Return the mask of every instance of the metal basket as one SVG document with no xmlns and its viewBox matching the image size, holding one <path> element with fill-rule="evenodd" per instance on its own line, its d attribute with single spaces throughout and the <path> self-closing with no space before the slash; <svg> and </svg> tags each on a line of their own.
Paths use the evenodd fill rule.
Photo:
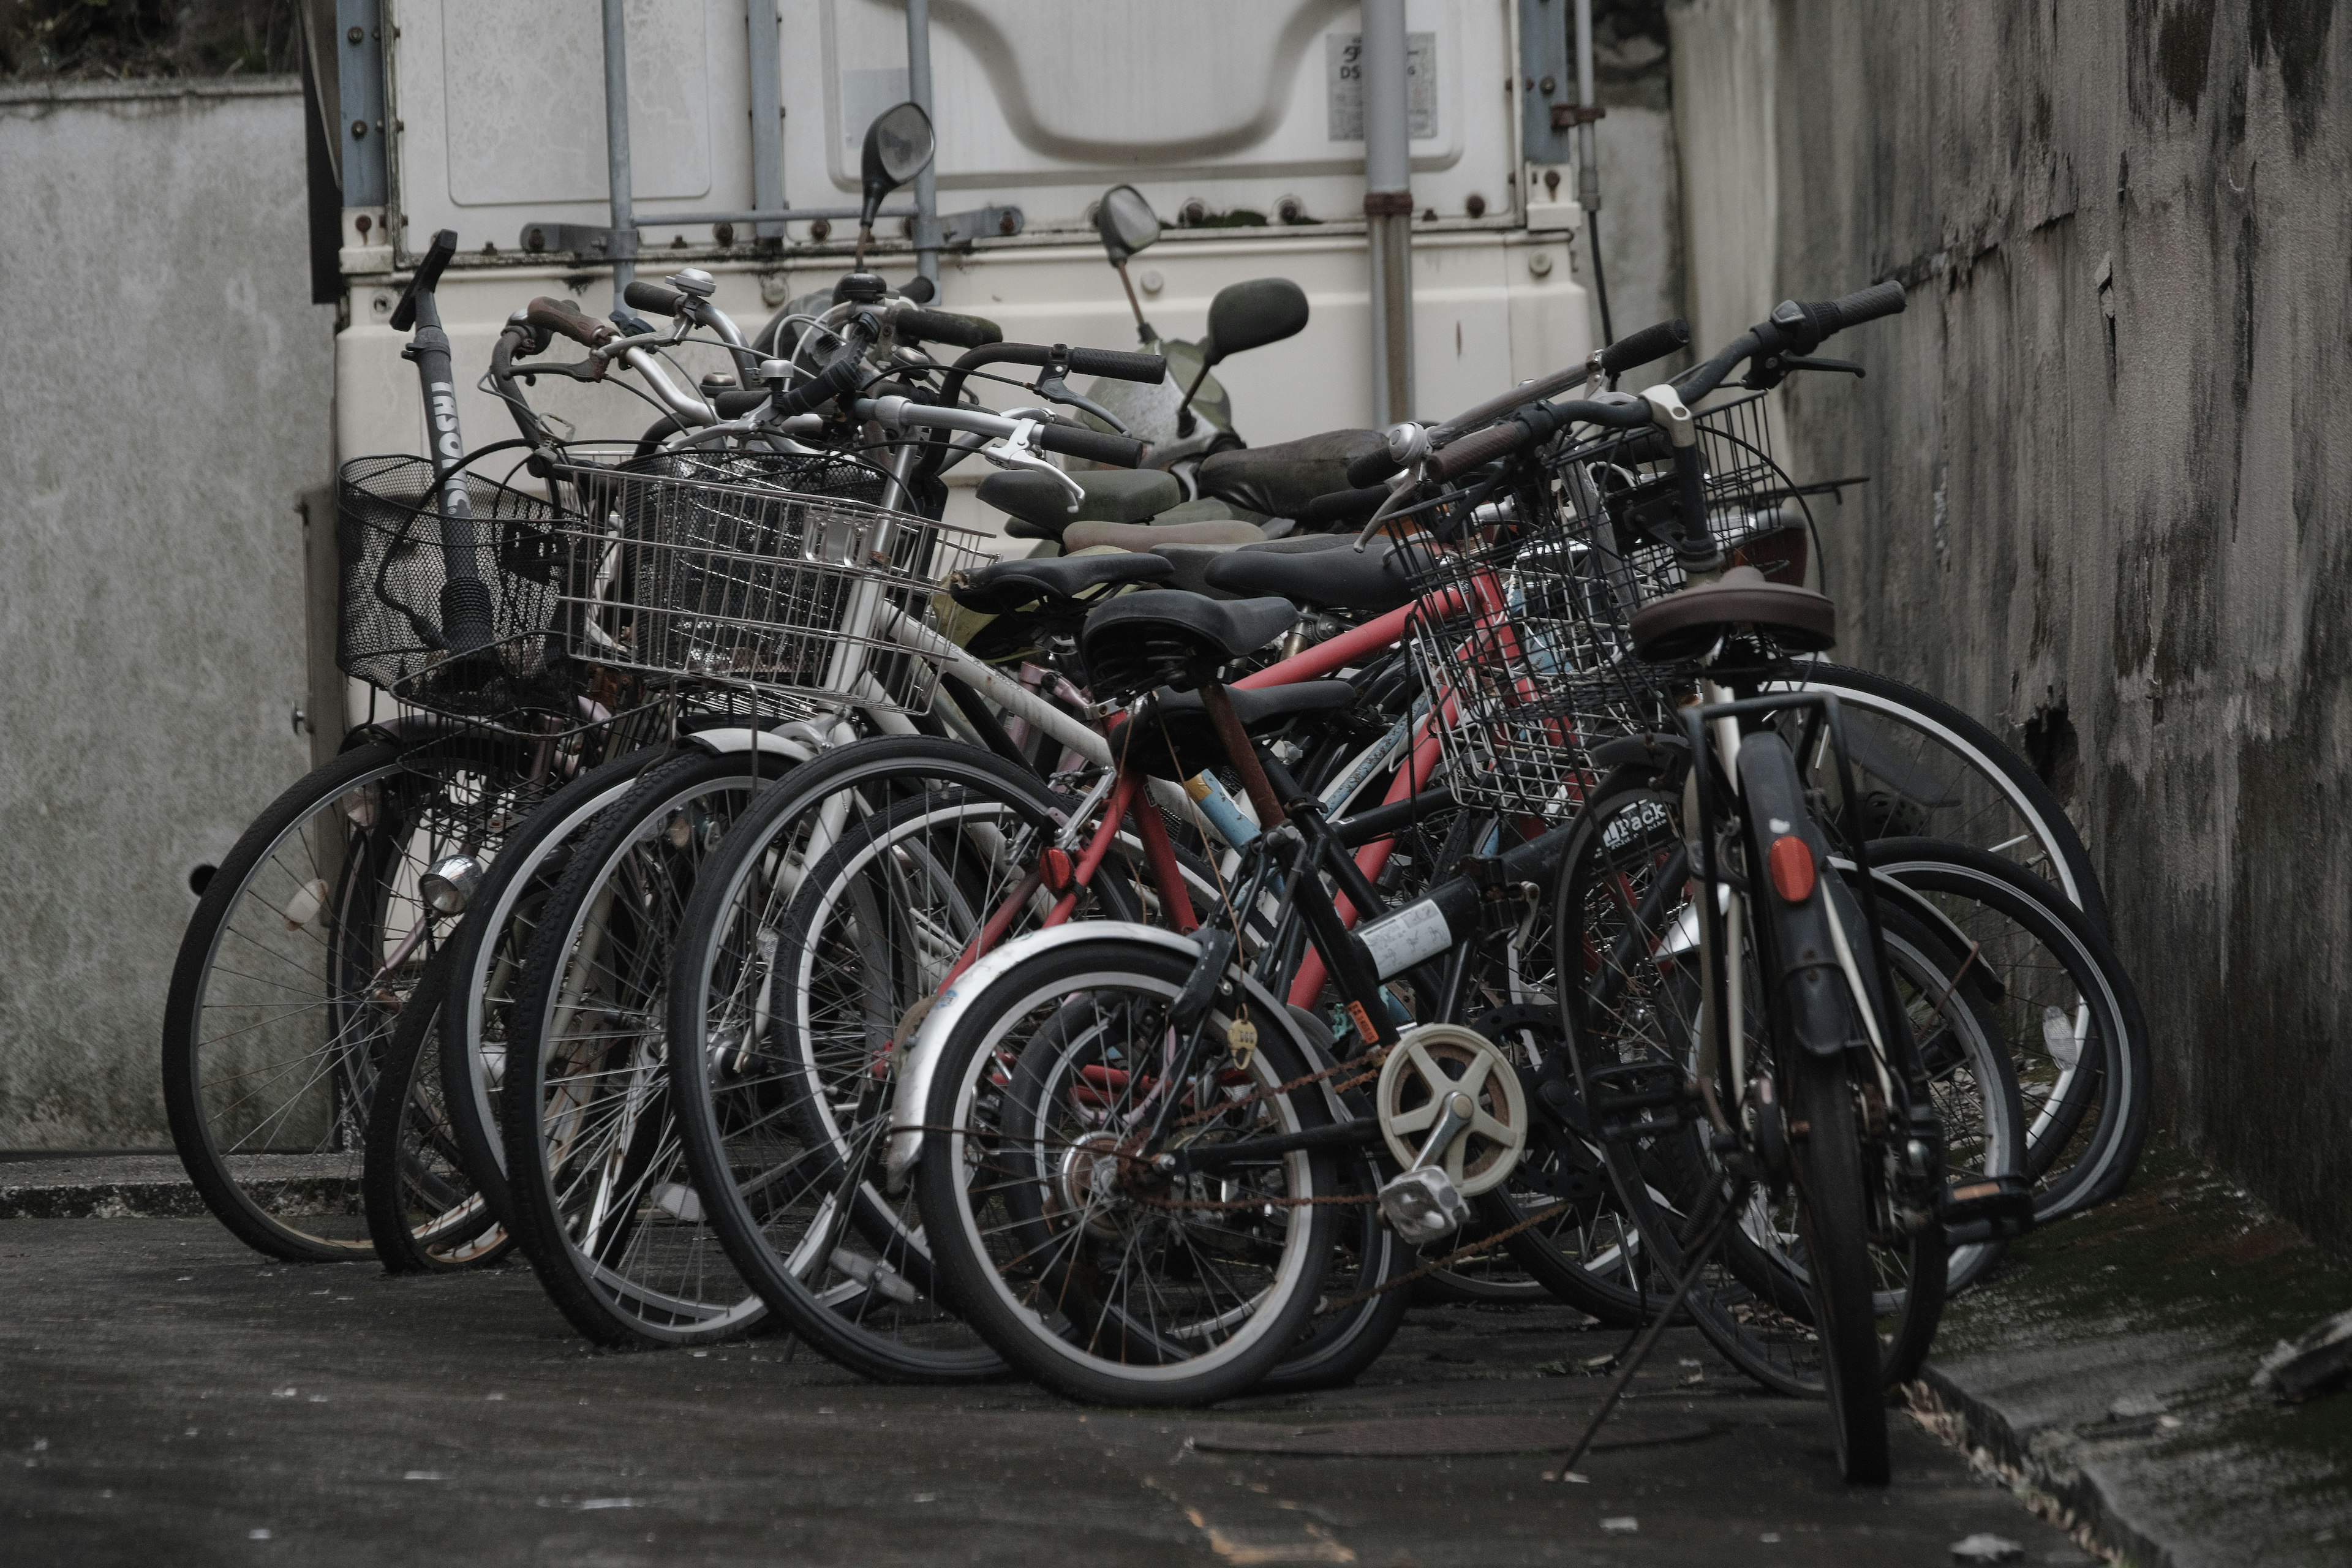
<svg viewBox="0 0 2352 1568">
<path fill-rule="evenodd" d="M 1683 574 L 1659 529 L 1675 495 L 1670 453 L 1650 431 L 1554 450 L 1540 468 L 1518 472 L 1510 485 L 1462 491 L 1422 509 L 1423 534 L 1404 538 L 1398 546 L 1423 596 L 1450 590 L 1453 613 L 1417 616 L 1408 645 L 1433 709 L 1454 796 L 1468 805 L 1551 821 L 1571 816 L 1599 781 L 1590 760 L 1592 747 L 1621 733 L 1663 727 L 1691 671 L 1640 662 L 1633 655 L 1627 623 L 1642 603 L 1682 585 Z M 1710 526 L 1734 560 L 1768 552 L 1791 528 L 1781 506 L 1796 493 L 1772 458 L 1762 405 L 1749 396 L 1699 415 Z"/>
<path fill-rule="evenodd" d="M 452 660 L 440 626 L 442 588 L 449 577 L 431 460 L 408 454 L 353 458 L 341 469 L 337 538 L 340 560 L 339 668 L 409 705 L 489 728 L 537 734 L 577 713 L 588 676 L 570 667 L 551 636 L 562 599 L 558 580 L 564 565 L 555 509 L 550 503 L 474 473 L 463 476 L 474 514 L 478 569 L 491 589 L 493 644 L 481 658 Z"/>
<path fill-rule="evenodd" d="M 862 465 L 761 454 L 685 454 L 638 460 L 618 468 L 572 467 L 556 475 L 579 498 L 578 515 L 562 522 L 562 623 L 572 658 L 657 679 L 684 679 L 786 697 L 919 712 L 932 700 L 936 669 L 892 634 L 906 623 L 928 626 L 935 585 L 950 573 L 986 563 L 982 535 L 849 497 L 780 487 L 813 482 L 810 461 L 855 469 L 879 492 L 879 476 Z"/>
</svg>

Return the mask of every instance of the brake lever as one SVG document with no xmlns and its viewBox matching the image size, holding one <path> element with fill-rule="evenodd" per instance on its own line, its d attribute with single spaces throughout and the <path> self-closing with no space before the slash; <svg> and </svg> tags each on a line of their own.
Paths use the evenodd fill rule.
<svg viewBox="0 0 2352 1568">
<path fill-rule="evenodd" d="M 1074 514 L 1081 510 L 1087 492 L 1075 479 L 1030 447 L 1029 441 L 1039 422 L 1023 417 L 1010 435 L 992 441 L 980 448 L 980 455 L 1001 468 L 1040 470 L 1052 476 L 1070 496 L 1069 511 Z"/>
<path fill-rule="evenodd" d="M 1067 388 L 1065 379 L 1068 367 L 1067 345 L 1055 344 L 1048 351 L 1048 363 L 1031 389 L 1051 401 L 1064 404 L 1079 409 L 1108 424 L 1120 436 L 1131 437 L 1131 430 L 1118 417 L 1097 403 Z"/>
</svg>

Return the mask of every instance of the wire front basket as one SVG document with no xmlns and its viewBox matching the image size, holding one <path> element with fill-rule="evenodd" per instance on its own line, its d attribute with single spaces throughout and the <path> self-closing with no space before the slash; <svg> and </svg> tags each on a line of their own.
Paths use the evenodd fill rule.
<svg viewBox="0 0 2352 1568">
<path fill-rule="evenodd" d="M 664 679 L 919 713 L 932 699 L 936 670 L 909 649 L 905 632 L 927 628 L 935 585 L 952 572 L 986 563 L 981 534 L 882 507 L 868 499 L 796 489 L 824 478 L 805 469 L 810 459 L 743 453 L 683 454 L 637 460 L 618 468 L 569 467 L 556 476 L 579 497 L 578 516 L 562 522 L 562 621 L 574 658 Z M 875 479 L 875 469 L 827 459 L 814 460 Z"/>
<path fill-rule="evenodd" d="M 1444 595 L 1449 612 L 1418 614 L 1408 643 L 1441 740 L 1451 792 L 1465 804 L 1549 821 L 1571 816 L 1598 782 L 1591 749 L 1620 733 L 1664 728 L 1691 671 L 1638 661 L 1627 628 L 1633 610 L 1684 583 L 1668 541 L 1675 493 L 1671 451 L 1657 433 L 1645 430 L 1552 451 L 1539 469 L 1521 469 L 1509 482 L 1463 491 L 1428 508 L 1398 546 L 1422 595 Z M 1772 458 L 1762 404 L 1748 396 L 1698 416 L 1710 526 L 1730 560 L 1751 562 L 1778 575 L 1803 573 L 1803 513 L 1783 513 L 1795 492 Z"/>
</svg>

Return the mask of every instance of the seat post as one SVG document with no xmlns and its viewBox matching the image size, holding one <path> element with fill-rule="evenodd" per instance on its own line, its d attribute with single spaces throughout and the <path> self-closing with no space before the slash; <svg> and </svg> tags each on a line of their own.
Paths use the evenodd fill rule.
<svg viewBox="0 0 2352 1568">
<path fill-rule="evenodd" d="M 1212 680 L 1200 686 L 1203 707 L 1229 759 L 1239 773 L 1263 831 L 1269 831 L 1286 823 L 1286 817 L 1244 725 L 1240 721 L 1223 685 Z"/>
</svg>

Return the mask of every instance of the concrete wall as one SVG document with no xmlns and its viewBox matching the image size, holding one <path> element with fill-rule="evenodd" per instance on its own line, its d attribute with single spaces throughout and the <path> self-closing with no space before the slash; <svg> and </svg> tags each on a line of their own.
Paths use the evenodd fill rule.
<svg viewBox="0 0 2352 1568">
<path fill-rule="evenodd" d="M 2095 6 L 2053 0 L 1918 0 L 1895 26 L 1881 0 L 1706 0 L 1681 9 L 1677 40 L 1713 12 L 1771 32 L 1749 56 L 1769 59 L 1772 202 L 1750 201 L 1768 230 L 1746 237 L 1776 258 L 1772 292 L 1820 297 L 1893 274 L 1911 286 L 1908 313 L 1839 340 L 1873 369 L 1866 384 L 1817 378 L 1784 397 L 1800 472 L 1871 472 L 1874 482 L 1832 522 L 1830 552 L 1853 656 L 1937 689 L 2004 730 L 2066 795 L 2105 871 L 2123 954 L 2135 972 L 2159 1043 L 2158 1113 L 2306 1226 L 2340 1236 L 2352 1215 L 2352 443 L 2342 437 L 2352 345 L 2352 8 L 2326 0 L 2139 0 Z M 1734 289 L 1753 253 L 1695 256 L 1702 299 Z M 1678 110 L 1730 105 L 1677 86 Z"/>
<path fill-rule="evenodd" d="M 309 767 L 310 744 L 290 720 L 304 700 L 303 526 L 293 500 L 330 473 L 332 310 L 309 304 L 301 93 L 293 81 L 0 89 L 0 1148 L 165 1145 L 156 1058 L 169 966 L 194 901 L 190 869 L 219 859 L 262 806 Z"/>
</svg>

